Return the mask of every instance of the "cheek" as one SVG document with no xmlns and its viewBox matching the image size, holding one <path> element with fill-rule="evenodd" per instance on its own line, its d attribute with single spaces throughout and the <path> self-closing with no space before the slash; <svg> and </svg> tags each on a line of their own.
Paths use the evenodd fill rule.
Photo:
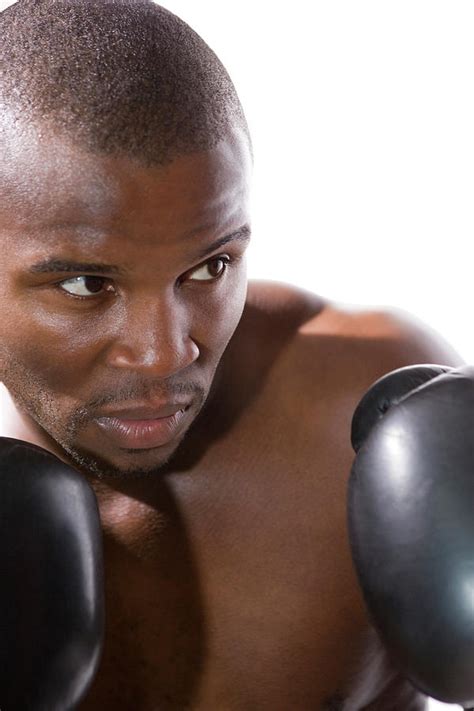
<svg viewBox="0 0 474 711">
<path fill-rule="evenodd" d="M 237 278 L 230 281 L 228 289 L 224 289 L 220 298 L 213 300 L 211 308 L 208 313 L 208 334 L 214 334 L 219 339 L 220 343 L 228 343 L 239 323 L 245 306 L 246 301 L 248 284 L 246 274 L 245 266 L 242 264 Z"/>
<path fill-rule="evenodd" d="M 48 308 L 23 294 L 16 295 L 12 294 L 8 300 L 0 299 L 0 305 L 1 313 L 7 315 L 0 320 L 0 339 L 12 353 L 27 353 L 32 350 L 38 358 L 47 353 L 50 359 L 60 364 L 61 360 L 68 359 L 90 345 L 87 341 L 86 334 L 99 333 L 99 323 L 89 323 L 85 330 L 79 314 L 63 313 Z"/>
<path fill-rule="evenodd" d="M 82 368 L 92 356 L 90 344 L 86 344 L 80 329 L 73 329 L 65 324 L 53 323 L 51 318 L 39 320 L 38 316 L 25 310 L 17 309 L 17 313 L 9 312 L 9 318 L 0 322 L 0 376 L 14 378 L 18 381 L 18 377 L 31 384 L 35 383 L 48 391 L 73 389 L 79 380 Z"/>
<path fill-rule="evenodd" d="M 216 366 L 222 357 L 230 342 L 240 322 L 245 305 L 246 295 L 246 288 L 242 288 L 237 291 L 233 290 L 228 296 L 223 296 L 220 303 L 214 303 L 207 313 L 207 329 L 202 329 L 200 335 L 196 330 L 192 335 L 195 341 L 201 347 L 201 365 L 207 358 Z"/>
<path fill-rule="evenodd" d="M 32 393 L 40 391 L 51 392 L 57 390 L 65 390 L 69 384 L 73 384 L 76 380 L 72 374 L 77 374 L 77 370 L 65 357 L 55 358 L 52 354 L 51 349 L 41 345 L 36 341 L 32 347 L 31 343 L 17 340 L 14 344 L 9 343 L 7 347 L 3 346 L 0 350 L 0 377 L 7 385 L 15 383 L 15 388 L 29 389 Z"/>
</svg>

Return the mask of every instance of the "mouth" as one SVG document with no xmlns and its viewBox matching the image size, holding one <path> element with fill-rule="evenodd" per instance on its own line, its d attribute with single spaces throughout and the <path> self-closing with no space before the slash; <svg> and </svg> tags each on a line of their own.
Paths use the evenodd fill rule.
<svg viewBox="0 0 474 711">
<path fill-rule="evenodd" d="M 184 410 L 190 407 L 191 402 L 175 402 L 149 401 L 142 403 L 132 403 L 127 407 L 114 410 L 105 410 L 99 414 L 99 417 L 114 418 L 125 420 L 144 420 L 159 419 L 174 415 L 180 410 Z"/>
<path fill-rule="evenodd" d="M 182 429 L 187 419 L 187 411 L 191 409 L 189 405 L 176 410 L 171 414 L 157 417 L 152 413 L 148 412 L 146 417 L 129 417 L 130 410 L 126 411 L 128 416 L 103 416 L 95 418 L 95 422 L 103 435 L 118 447 L 137 450 L 153 448 L 163 446 L 171 442 Z M 133 412 L 137 414 L 136 408 Z"/>
</svg>

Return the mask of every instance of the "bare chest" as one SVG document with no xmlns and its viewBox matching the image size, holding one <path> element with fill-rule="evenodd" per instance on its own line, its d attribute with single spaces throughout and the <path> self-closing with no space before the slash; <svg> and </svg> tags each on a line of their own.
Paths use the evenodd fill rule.
<svg viewBox="0 0 474 711">
<path fill-rule="evenodd" d="M 142 710 L 177 709 L 237 711 L 241 709 L 317 709 L 340 686 L 351 662 L 365 618 L 348 553 L 345 520 L 345 490 L 342 469 L 349 470 L 351 454 L 342 440 L 338 443 L 337 413 L 325 411 L 324 417 L 306 414 L 299 424 L 284 411 L 265 417 L 269 405 L 263 397 L 227 434 L 217 441 L 194 469 L 179 473 L 163 485 L 159 498 L 136 503 L 133 512 L 143 531 L 140 542 L 132 543 L 125 527 L 105 535 L 106 593 L 107 626 L 103 659 L 98 675 L 82 708 L 87 711 L 106 708 Z"/>
</svg>

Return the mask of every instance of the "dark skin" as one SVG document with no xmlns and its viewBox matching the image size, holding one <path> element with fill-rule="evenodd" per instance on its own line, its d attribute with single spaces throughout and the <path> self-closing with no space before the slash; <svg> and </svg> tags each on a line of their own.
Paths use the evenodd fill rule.
<svg viewBox="0 0 474 711">
<path fill-rule="evenodd" d="M 12 161 L 3 177 L 0 237 L 5 256 L 1 266 L 1 434 L 40 444 L 82 472 L 97 494 L 104 536 L 107 628 L 104 652 L 99 671 L 80 709 L 231 711 L 254 709 L 317 710 L 338 694 L 347 696 L 370 625 L 351 563 L 346 526 L 346 485 L 353 457 L 349 439 L 351 415 L 366 389 L 381 375 L 397 367 L 422 362 L 461 365 L 460 356 L 433 331 L 393 312 L 339 306 L 307 291 L 279 283 L 246 280 L 244 239 L 234 239 L 202 259 L 197 255 L 218 239 L 235 233 L 250 222 L 248 203 L 251 161 L 243 136 L 235 131 L 215 150 L 178 159 L 166 168 L 146 168 L 127 158 L 91 156 L 62 137 L 43 131 L 40 143 L 31 134 L 15 143 Z M 183 436 L 159 449 L 124 452 L 108 442 L 92 421 L 104 404 L 184 395 L 194 401 Z M 124 274 L 106 273 L 101 280 L 85 281 L 86 271 L 32 274 L 29 267 L 52 256 L 73 261 L 115 264 Z M 386 696 L 376 693 L 367 709 L 388 709 Z M 402 691 L 404 681 L 391 679 L 390 698 Z M 89 296 L 81 301 L 65 294 L 64 289 Z M 217 257 L 225 255 L 235 259 L 226 269 Z M 409 709 L 406 696 L 395 708 Z"/>
</svg>

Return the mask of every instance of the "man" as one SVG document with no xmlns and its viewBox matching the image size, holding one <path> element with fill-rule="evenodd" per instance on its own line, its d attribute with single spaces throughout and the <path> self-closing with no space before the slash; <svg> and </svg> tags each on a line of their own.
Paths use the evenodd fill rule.
<svg viewBox="0 0 474 711">
<path fill-rule="evenodd" d="M 350 445 L 350 418 L 362 394 L 382 374 L 404 365 L 427 362 L 458 366 L 463 360 L 439 335 L 399 311 L 342 307 L 315 294 L 284 284 L 246 280 L 245 255 L 250 233 L 249 191 L 253 153 L 243 112 L 227 73 L 207 45 L 179 18 L 146 0 L 21 0 L 0 15 L 2 131 L 0 242 L 2 249 L 0 299 L 1 434 L 41 445 L 84 474 L 97 495 L 103 531 L 107 625 L 104 652 L 98 674 L 82 707 L 85 711 L 179 709 L 232 711 L 252 709 L 422 709 L 423 701 L 393 668 L 371 629 L 350 559 L 346 525 L 346 486 L 353 455 Z"/>
</svg>

